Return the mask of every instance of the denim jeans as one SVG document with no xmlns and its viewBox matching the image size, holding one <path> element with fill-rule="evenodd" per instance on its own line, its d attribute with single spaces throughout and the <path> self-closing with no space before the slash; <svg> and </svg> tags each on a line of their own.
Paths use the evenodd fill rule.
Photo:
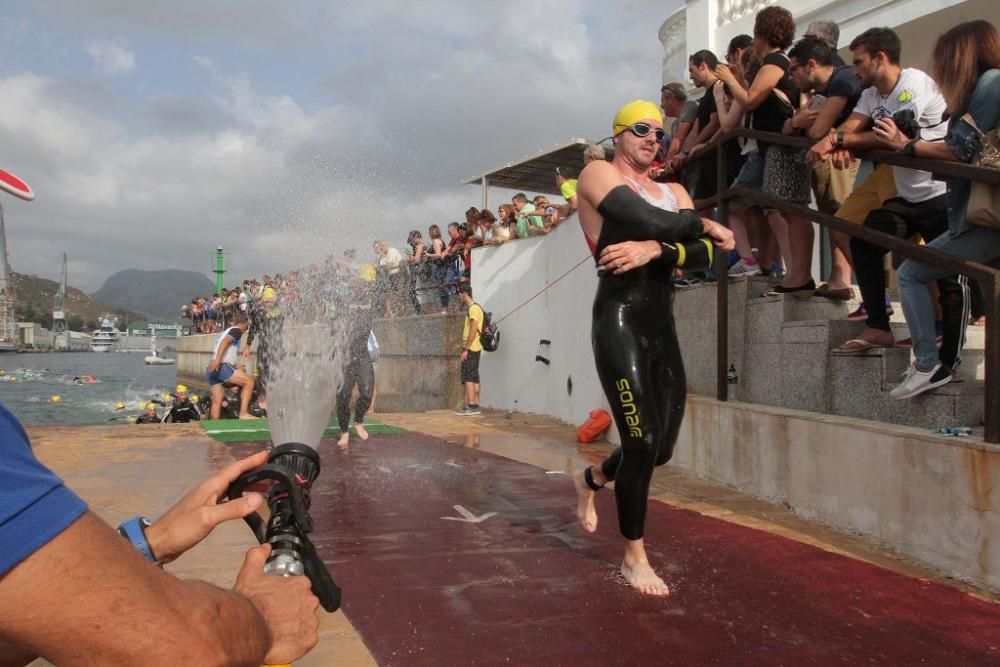
<svg viewBox="0 0 1000 667">
<path fill-rule="evenodd" d="M 927 287 L 930 283 L 948 275 L 948 271 L 908 259 L 900 267 L 897 277 L 903 309 L 912 339 L 916 365 L 925 370 L 933 367 L 940 361 L 936 344 L 933 307 Z M 1000 257 L 1000 231 L 971 225 L 968 230 L 956 237 L 946 233 L 928 243 L 927 247 L 949 253 L 965 259 L 987 264 L 995 263 Z M 964 314 L 966 324 L 968 320 L 968 307 Z"/>
</svg>

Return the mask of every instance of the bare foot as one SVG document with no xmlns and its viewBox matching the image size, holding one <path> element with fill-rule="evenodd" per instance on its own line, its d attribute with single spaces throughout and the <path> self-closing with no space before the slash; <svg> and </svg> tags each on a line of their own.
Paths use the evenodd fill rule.
<svg viewBox="0 0 1000 667">
<path fill-rule="evenodd" d="M 337 446 L 344 448 L 349 444 L 349 432 L 345 430 L 340 436 L 337 442 Z"/>
<path fill-rule="evenodd" d="M 587 486 L 584 476 L 584 471 L 572 474 L 573 483 L 577 494 L 578 502 L 576 514 L 583 528 L 587 532 L 592 533 L 596 531 L 597 527 L 598 519 L 594 503 L 595 492 Z"/>
<path fill-rule="evenodd" d="M 369 439 L 369 435 L 362 424 L 355 423 L 354 427 L 355 433 L 363 442 Z"/>
<path fill-rule="evenodd" d="M 620 571 L 628 584 L 644 595 L 665 596 L 669 595 L 669 589 L 667 585 L 655 572 L 647 561 L 638 561 L 630 565 L 623 560 Z"/>
<path fill-rule="evenodd" d="M 260 418 L 251 414 L 247 413 L 239 415 L 239 419 L 242 420 L 256 420 Z"/>
</svg>

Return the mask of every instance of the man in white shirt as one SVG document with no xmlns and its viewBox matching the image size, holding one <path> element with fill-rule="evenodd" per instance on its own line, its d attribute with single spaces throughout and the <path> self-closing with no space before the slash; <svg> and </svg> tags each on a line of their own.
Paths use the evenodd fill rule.
<svg viewBox="0 0 1000 667">
<path fill-rule="evenodd" d="M 943 138 L 948 128 L 942 118 L 947 105 L 934 81 L 924 72 L 912 68 L 902 69 L 899 63 L 901 45 L 898 36 L 890 28 L 871 28 L 855 38 L 851 45 L 854 69 L 864 90 L 854 110 L 845 122 L 810 149 L 808 160 L 832 159 L 835 167 L 845 164 L 852 149 L 880 148 L 878 137 L 901 132 L 909 138 L 908 150 L 920 139 L 925 141 Z M 947 230 L 946 185 L 934 179 L 929 172 L 892 166 L 897 195 L 867 214 L 863 225 L 904 239 L 917 235 L 929 242 Z M 846 342 L 837 349 L 843 352 L 859 352 L 876 347 L 894 346 L 885 299 L 886 280 L 883 262 L 887 249 L 852 237 L 850 246 L 852 258 L 867 315 L 866 328 L 859 336 Z M 964 342 L 968 294 L 966 278 L 954 275 L 937 281 L 944 322 L 940 377 L 932 379 L 934 386 L 948 382 L 960 362 L 960 351 Z"/>
<path fill-rule="evenodd" d="M 240 419 L 258 419 L 247 411 L 255 382 L 245 371 L 237 367 L 238 354 L 240 342 L 248 327 L 247 315 L 241 311 L 237 311 L 234 316 L 234 324 L 221 333 L 215 344 L 212 360 L 206 370 L 206 376 L 211 394 L 211 403 L 210 414 L 212 419 L 220 419 L 225 384 L 231 384 L 240 387 Z"/>
</svg>

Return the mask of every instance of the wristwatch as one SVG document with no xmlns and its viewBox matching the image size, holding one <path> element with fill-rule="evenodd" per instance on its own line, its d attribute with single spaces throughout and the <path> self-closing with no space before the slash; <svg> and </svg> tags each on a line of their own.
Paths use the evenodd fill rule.
<svg viewBox="0 0 1000 667">
<path fill-rule="evenodd" d="M 837 149 L 843 149 L 844 147 L 845 133 L 842 131 L 838 131 L 836 134 L 836 139 L 835 144 Z"/>
<path fill-rule="evenodd" d="M 157 565 L 157 559 L 152 550 L 147 538 L 145 529 L 153 524 L 145 517 L 136 516 L 123 522 L 118 527 L 118 532 L 124 537 L 129 540 L 132 544 L 146 559 Z"/>
</svg>

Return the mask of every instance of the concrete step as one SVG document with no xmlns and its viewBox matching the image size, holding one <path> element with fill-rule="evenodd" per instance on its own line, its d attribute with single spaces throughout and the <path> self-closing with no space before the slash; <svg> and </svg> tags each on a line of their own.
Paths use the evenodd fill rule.
<svg viewBox="0 0 1000 667">
<path fill-rule="evenodd" d="M 978 426 L 983 422 L 984 408 L 983 404 L 984 384 L 981 380 L 966 380 L 953 382 L 910 399 L 896 401 L 889 398 L 888 393 L 901 379 L 902 372 L 909 363 L 908 350 L 893 348 L 856 355 L 831 355 L 829 359 L 829 379 L 830 401 L 828 413 L 932 429 L 948 426 Z"/>
</svg>

